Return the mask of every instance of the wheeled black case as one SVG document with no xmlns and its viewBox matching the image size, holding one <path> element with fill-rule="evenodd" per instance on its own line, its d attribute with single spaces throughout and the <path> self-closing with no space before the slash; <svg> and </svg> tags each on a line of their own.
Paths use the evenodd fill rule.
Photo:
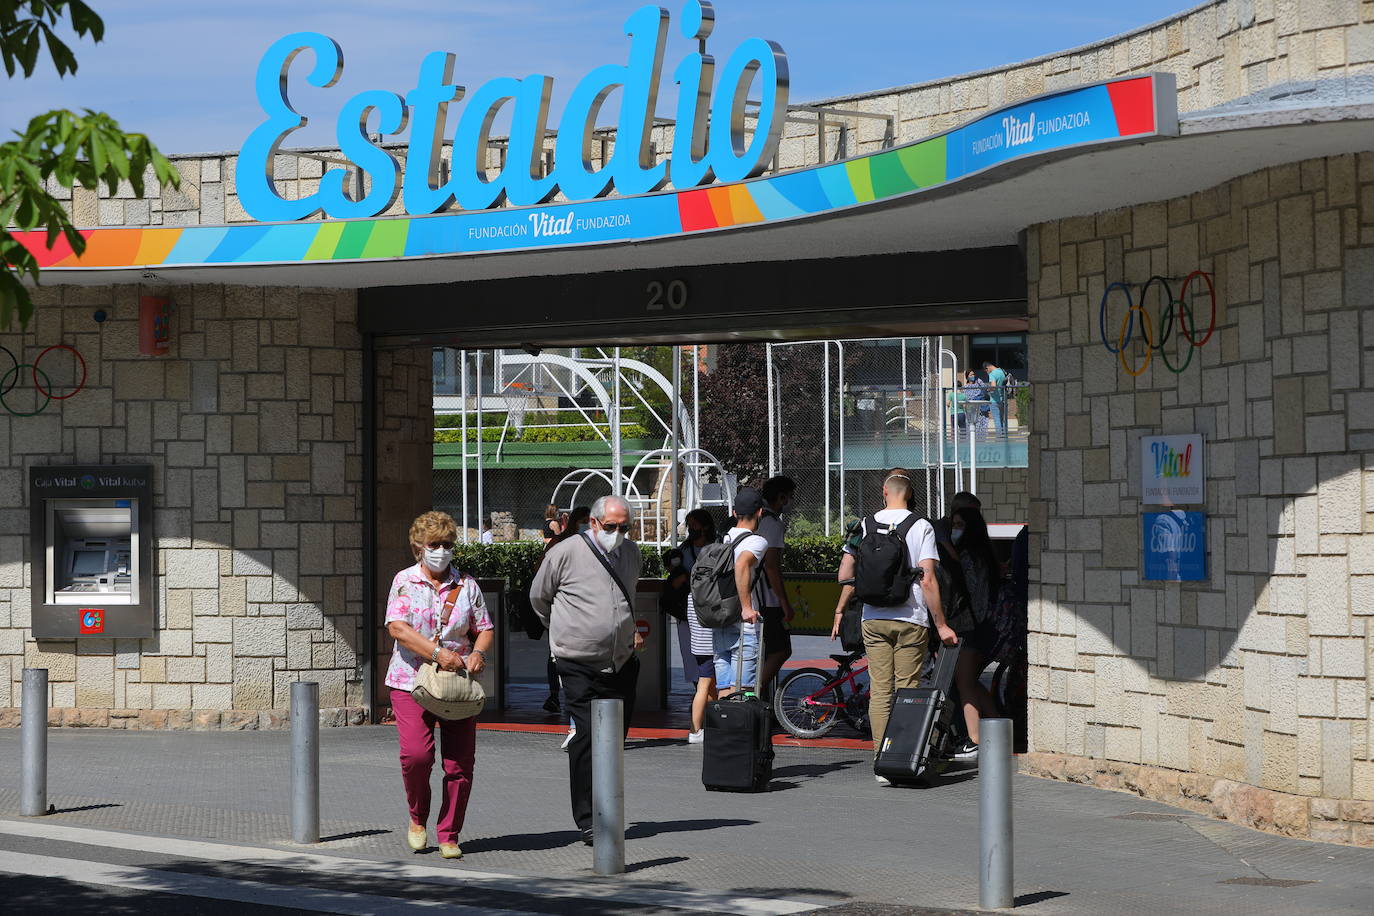
<svg viewBox="0 0 1374 916">
<path fill-rule="evenodd" d="M 739 691 L 726 698 L 708 704 L 705 713 L 702 776 L 703 786 L 710 791 L 767 792 L 772 776 L 774 753 L 772 742 L 772 713 L 769 704 L 757 697 L 757 683 L 753 693 Z M 742 639 L 737 667 L 736 685 L 742 681 L 743 665 L 743 641 Z M 761 639 L 759 662 L 763 660 Z"/>
<path fill-rule="evenodd" d="M 897 689 L 892 710 L 875 760 L 874 773 L 896 782 L 910 782 L 938 774 L 947 766 L 952 752 L 954 704 L 952 697 L 956 664 L 962 643 L 961 639 L 955 646 L 940 646 L 933 667 L 918 687 Z"/>
</svg>

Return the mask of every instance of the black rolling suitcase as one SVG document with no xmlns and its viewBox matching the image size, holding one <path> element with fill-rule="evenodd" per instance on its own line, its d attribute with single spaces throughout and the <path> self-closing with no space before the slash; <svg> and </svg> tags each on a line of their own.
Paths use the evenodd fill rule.
<svg viewBox="0 0 1374 916">
<path fill-rule="evenodd" d="M 772 715 L 770 706 L 757 696 L 758 684 L 752 694 L 739 690 L 727 698 L 710 703 L 705 710 L 702 779 L 704 787 L 712 791 L 753 792 L 767 791 L 772 777 L 774 754 L 772 743 Z M 736 685 L 742 681 L 743 663 L 743 643 L 742 639 L 737 667 Z M 763 659 L 763 646 L 760 638 L 759 661 Z"/>
<path fill-rule="evenodd" d="M 953 722 L 955 707 L 952 697 L 956 664 L 962 643 L 951 646 L 940 646 L 933 666 L 918 687 L 897 689 L 892 710 L 875 760 L 874 773 L 896 782 L 909 782 L 939 774 L 948 764 L 953 742 Z"/>
</svg>

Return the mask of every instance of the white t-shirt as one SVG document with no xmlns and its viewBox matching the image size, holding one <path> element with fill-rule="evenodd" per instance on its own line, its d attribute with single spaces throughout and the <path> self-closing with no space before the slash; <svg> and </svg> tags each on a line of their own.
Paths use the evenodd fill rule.
<svg viewBox="0 0 1374 916">
<path fill-rule="evenodd" d="M 752 553 L 756 559 L 755 568 L 757 572 L 752 574 L 756 576 L 753 596 L 755 605 L 754 610 L 761 611 L 763 606 L 758 603 L 762 598 L 763 580 L 762 562 L 769 545 L 765 538 L 756 533 L 751 533 L 735 544 L 736 539 L 746 533 L 747 529 L 736 527 L 730 529 L 724 538 L 725 542 L 734 544 L 734 556 L 737 566 L 744 553 Z"/>
<path fill-rule="evenodd" d="M 924 596 L 919 581 L 912 585 L 912 593 L 907 603 L 889 607 L 876 607 L 864 603 L 862 610 L 863 619 L 880 619 L 905 621 L 924 626 L 931 626 Z M 929 522 L 919 519 L 907 532 L 906 538 L 909 560 L 914 569 L 924 559 L 939 560 L 934 531 Z M 882 525 L 900 525 L 912 512 L 904 509 L 883 509 L 874 514 L 874 518 Z M 867 516 L 862 523 L 863 534 L 867 534 Z M 853 549 L 846 547 L 846 553 L 854 553 Z"/>
<path fill-rule="evenodd" d="M 494 531 L 490 530 L 484 530 L 480 536 L 480 544 L 494 544 Z"/>
<path fill-rule="evenodd" d="M 759 523 L 757 532 L 766 542 L 769 549 L 776 548 L 780 550 L 784 547 L 785 533 L 785 523 L 781 518 L 766 510 Z M 767 579 L 766 574 L 760 572 L 763 579 L 763 593 L 764 607 L 781 607 L 780 597 L 776 595 Z"/>
</svg>

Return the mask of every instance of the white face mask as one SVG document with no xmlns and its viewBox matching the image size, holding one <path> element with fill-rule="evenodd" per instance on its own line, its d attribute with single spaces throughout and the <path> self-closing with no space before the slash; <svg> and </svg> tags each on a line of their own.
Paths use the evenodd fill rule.
<svg viewBox="0 0 1374 916">
<path fill-rule="evenodd" d="M 964 534 L 964 529 L 953 529 L 951 532 L 951 542 L 957 543 Z"/>
<path fill-rule="evenodd" d="M 608 553 L 612 552 L 618 548 L 623 542 L 625 538 L 624 533 L 619 531 L 611 532 L 604 530 L 597 530 L 596 537 L 601 547 Z"/>
<path fill-rule="evenodd" d="M 424 564 L 431 572 L 437 575 L 446 571 L 453 561 L 453 551 L 449 548 L 440 547 L 432 548 L 426 547 L 422 555 Z"/>
</svg>

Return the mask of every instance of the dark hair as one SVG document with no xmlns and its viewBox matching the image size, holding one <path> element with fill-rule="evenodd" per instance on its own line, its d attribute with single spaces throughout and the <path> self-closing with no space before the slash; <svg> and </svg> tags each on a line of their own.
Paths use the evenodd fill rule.
<svg viewBox="0 0 1374 916">
<path fill-rule="evenodd" d="M 950 501 L 951 516 L 962 509 L 969 508 L 977 510 L 981 510 L 982 502 L 976 495 L 967 491 L 961 491 L 954 494 Z"/>
<path fill-rule="evenodd" d="M 568 519 L 561 532 L 549 541 L 546 550 L 571 537 L 576 537 L 579 533 L 578 526 L 590 518 L 590 506 L 577 506 L 568 515 Z"/>
<path fill-rule="evenodd" d="M 716 540 L 717 532 L 715 520 L 707 510 L 703 508 L 698 508 L 689 512 L 686 516 L 684 522 L 689 523 L 695 521 L 699 523 L 706 532 L 708 543 Z"/>
<path fill-rule="evenodd" d="M 999 566 L 991 541 L 986 521 L 979 509 L 965 506 L 954 510 L 952 516 L 964 522 L 964 533 L 955 547 L 960 552 L 969 552 L 981 558 L 995 577 Z"/>
<path fill-rule="evenodd" d="M 995 367 L 995 364 L 989 360 L 985 360 L 982 364 L 984 368 Z"/>
<path fill-rule="evenodd" d="M 766 480 L 761 489 L 762 495 L 765 502 L 770 503 L 779 497 L 793 494 L 797 487 L 795 481 L 787 476 L 779 475 Z"/>
</svg>

